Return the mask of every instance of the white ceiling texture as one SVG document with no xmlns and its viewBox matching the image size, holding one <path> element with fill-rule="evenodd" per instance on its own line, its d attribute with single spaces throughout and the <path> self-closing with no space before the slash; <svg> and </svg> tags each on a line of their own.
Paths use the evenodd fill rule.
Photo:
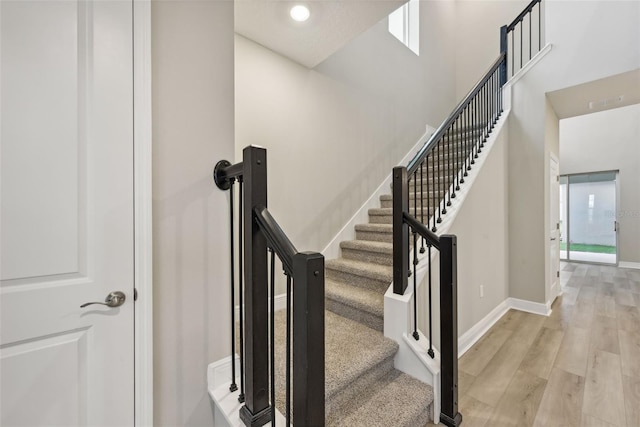
<svg viewBox="0 0 640 427">
<path fill-rule="evenodd" d="M 313 68 L 354 38 L 374 25 L 408 0 L 316 0 L 295 2 L 280 0 L 235 0 L 235 32 L 309 68 Z M 304 22 L 295 22 L 289 15 L 290 8 L 298 4 L 302 4 L 310 8 L 310 18 Z"/>
</svg>

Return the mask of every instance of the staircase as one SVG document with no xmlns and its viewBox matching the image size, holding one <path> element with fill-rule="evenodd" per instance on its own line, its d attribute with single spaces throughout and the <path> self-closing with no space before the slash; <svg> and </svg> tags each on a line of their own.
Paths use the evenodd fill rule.
<svg viewBox="0 0 640 427">
<path fill-rule="evenodd" d="M 287 417 L 284 424 L 362 427 L 387 426 L 421 427 L 437 418 L 447 426 L 458 427 L 463 420 L 458 408 L 457 236 L 448 234 L 436 235 L 442 219 L 452 204 L 503 111 L 502 89 L 508 74 L 508 35 L 541 0 L 533 0 L 513 24 L 501 28 L 501 53 L 485 74 L 406 166 L 394 167 L 392 175 L 391 193 L 380 196 L 380 206 L 369 210 L 369 223 L 355 225 L 355 240 L 340 242 L 341 257 L 326 261 L 320 253 L 298 252 L 267 209 L 266 149 L 252 146 L 244 148 L 243 161 L 234 165 L 222 159 L 214 170 L 214 180 L 221 190 L 230 190 L 232 346 L 231 360 L 235 360 L 235 336 L 240 338 L 240 377 L 235 374 L 235 363 L 231 363 L 231 382 L 225 385 L 236 406 L 229 412 L 240 416 L 228 422 L 233 425 L 260 426 L 277 418 L 274 406 Z M 432 357 L 438 367 L 431 379 L 439 387 L 435 406 L 433 387 L 394 368 L 394 359 L 401 345 L 421 336 L 417 323 L 417 319 L 428 318 L 427 348 L 419 362 L 430 366 Z M 234 207 L 233 190 L 236 179 L 239 185 L 242 224 L 239 228 L 240 262 L 244 259 L 244 288 L 241 276 L 239 301 L 245 301 L 246 328 L 234 333 Z M 275 255 L 281 260 L 287 280 L 287 309 L 276 312 L 272 297 L 269 314 L 266 307 L 268 282 L 271 296 L 275 295 Z M 439 358 L 432 340 L 432 257 L 439 253 L 439 280 L 433 280 L 439 291 Z M 384 336 L 384 304 L 391 282 L 393 286 L 389 295 L 401 325 L 413 315 L 411 331 L 394 330 L 391 334 L 398 342 Z M 427 275 L 428 305 L 418 316 L 418 263 L 427 260 Z M 403 352 L 401 369 L 420 375 L 405 365 Z M 267 268 L 267 249 L 271 254 L 271 267 Z M 243 356 L 243 337 L 249 343 Z M 243 299 L 242 288 L 252 292 Z M 412 276 L 413 288 L 409 289 L 408 277 Z M 248 191 L 242 197 L 243 181 Z M 251 367 L 243 372 L 244 364 Z"/>
<path fill-rule="evenodd" d="M 421 427 L 433 420 L 433 387 L 395 369 L 393 361 L 399 344 L 383 336 L 384 295 L 393 279 L 392 262 L 392 195 L 387 194 L 380 197 L 380 208 L 369 209 L 369 223 L 355 226 L 355 240 L 341 242 L 342 257 L 325 261 L 326 319 L 325 323 L 326 369 L 326 418 L 328 426 L 392 426 Z M 462 174 L 460 155 L 454 156 L 454 150 L 462 150 L 464 143 L 478 136 L 478 132 L 462 132 L 451 143 L 451 149 L 423 165 L 423 179 L 414 180 L 410 189 L 411 200 L 415 201 L 417 191 L 435 196 L 439 202 L 452 182 L 448 175 L 426 175 L 427 169 L 432 170 L 434 161 L 439 161 L 441 167 L 448 162 L 453 168 L 455 159 Z M 284 360 L 285 338 L 285 313 L 280 311 L 276 316 L 276 360 Z M 276 395 L 277 407 L 284 413 L 284 377 L 285 363 L 276 366 L 276 389 L 282 391 Z M 411 211 L 416 207 L 417 218 L 431 216 L 435 209 L 412 205 Z"/>
<path fill-rule="evenodd" d="M 342 257 L 325 261 L 325 373 L 326 425 L 357 427 L 394 426 L 421 427 L 434 420 L 433 407 L 434 394 L 432 387 L 394 368 L 394 360 L 399 344 L 383 335 L 384 295 L 393 280 L 392 209 L 392 194 L 380 195 L 380 207 L 369 210 L 369 223 L 355 226 L 355 240 L 342 241 L 340 245 Z M 466 170 L 463 166 L 464 147 L 469 147 L 481 134 L 477 131 L 459 133 L 450 143 L 450 148 L 421 165 L 422 178 L 419 171 L 410 186 L 410 210 L 418 218 L 431 218 L 436 209 L 432 206 L 424 206 L 427 195 L 432 200 L 441 201 L 451 184 L 450 174 L 436 174 L 438 163 L 442 169 L 445 164 L 458 168 L 461 177 Z M 275 313 L 275 358 L 276 408 L 282 413 L 286 413 L 286 310 Z"/>
</svg>

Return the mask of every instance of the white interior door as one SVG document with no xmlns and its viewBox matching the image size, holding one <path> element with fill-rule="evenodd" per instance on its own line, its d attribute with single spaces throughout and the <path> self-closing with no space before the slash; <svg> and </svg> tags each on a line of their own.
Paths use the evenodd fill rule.
<svg viewBox="0 0 640 427">
<path fill-rule="evenodd" d="M 0 422 L 1 426 L 27 425 L 134 425 L 134 382 L 133 145 L 132 1 L 4 0 L 0 2 L 1 67 L 1 158 L 0 371 L 1 395 Z M 84 302 L 103 301 L 111 291 L 122 291 L 127 299 L 118 307 L 95 305 L 79 308 Z"/>
<path fill-rule="evenodd" d="M 559 280 L 560 244 L 560 229 L 559 216 L 560 212 L 559 173 L 559 169 L 558 160 L 551 155 L 550 160 L 549 177 L 550 193 L 550 244 L 549 281 L 550 285 L 549 292 L 550 294 L 549 299 L 552 303 L 560 292 Z"/>
</svg>

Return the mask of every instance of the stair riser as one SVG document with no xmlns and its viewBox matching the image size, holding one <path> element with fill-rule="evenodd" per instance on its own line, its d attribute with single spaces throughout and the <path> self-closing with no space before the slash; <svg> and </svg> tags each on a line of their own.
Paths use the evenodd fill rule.
<svg viewBox="0 0 640 427">
<path fill-rule="evenodd" d="M 349 384 L 348 387 L 333 395 L 326 398 L 326 425 L 339 425 L 339 419 L 332 417 L 344 412 L 348 412 L 348 408 L 357 406 L 357 402 L 364 402 L 369 395 L 374 383 L 389 373 L 393 368 L 393 358 L 389 358 L 384 361 L 361 376 L 355 381 Z"/>
<path fill-rule="evenodd" d="M 372 290 L 384 293 L 390 285 L 391 281 L 382 280 L 361 276 L 357 274 L 340 270 L 335 270 L 327 267 L 325 271 L 328 279 L 339 282 L 343 282 L 366 289 Z"/>
<path fill-rule="evenodd" d="M 393 266 L 392 254 L 380 253 L 361 250 L 351 249 L 342 248 L 342 258 L 372 263 L 382 265 L 386 265 Z"/>
<path fill-rule="evenodd" d="M 356 231 L 356 240 L 362 240 L 380 242 L 392 243 L 392 233 L 381 233 L 369 231 Z"/>
<path fill-rule="evenodd" d="M 355 308 L 333 299 L 327 297 L 326 302 L 326 308 L 331 311 L 337 314 L 368 326 L 369 328 L 383 332 L 383 326 L 384 324 L 383 317 L 372 314 Z"/>
<path fill-rule="evenodd" d="M 392 224 L 393 219 L 393 215 L 377 215 L 375 216 L 370 216 L 370 223 L 373 224 Z M 425 223 L 427 222 L 427 218 L 431 218 L 432 215 L 426 215 L 426 212 L 423 218 Z M 420 214 L 418 213 L 417 219 L 420 220 L 421 218 Z M 413 210 L 411 210 L 410 214 L 413 215 Z"/>
<path fill-rule="evenodd" d="M 393 208 L 393 201 L 391 200 L 384 200 L 386 201 L 381 201 L 381 207 L 384 208 Z M 423 200 L 422 205 L 425 209 L 425 213 L 426 212 L 427 204 L 427 197 L 426 194 Z M 412 215 L 413 213 L 413 208 L 415 204 L 415 200 L 410 200 L 409 204 L 411 211 Z M 438 203 L 442 200 L 443 197 L 444 196 L 440 195 L 435 199 L 437 204 Z M 433 205 L 434 201 L 434 197 L 430 197 L 432 198 L 429 198 L 429 205 Z M 418 208 L 420 208 L 420 199 L 418 199 Z"/>
</svg>

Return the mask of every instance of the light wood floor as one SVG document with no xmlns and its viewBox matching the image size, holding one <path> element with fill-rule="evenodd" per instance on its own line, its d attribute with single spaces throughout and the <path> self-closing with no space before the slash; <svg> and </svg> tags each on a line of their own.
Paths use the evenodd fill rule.
<svg viewBox="0 0 640 427">
<path fill-rule="evenodd" d="M 563 263 L 561 274 L 563 293 L 553 304 L 551 317 L 546 317 L 510 310 L 459 360 L 459 410 L 463 415 L 463 427 L 482 426 L 617 426 L 640 427 L 640 271 L 603 266 Z"/>
</svg>

